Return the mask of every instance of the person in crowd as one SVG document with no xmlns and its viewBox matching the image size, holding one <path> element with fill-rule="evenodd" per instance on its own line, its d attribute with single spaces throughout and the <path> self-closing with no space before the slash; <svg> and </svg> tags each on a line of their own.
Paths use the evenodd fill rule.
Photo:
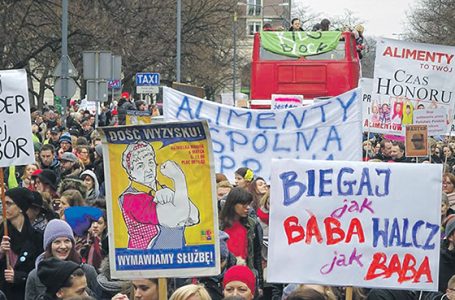
<svg viewBox="0 0 455 300">
<path fill-rule="evenodd" d="M 30 206 L 33 200 L 33 192 L 23 187 L 16 187 L 5 192 L 6 218 L 6 225 L 8 229 L 9 236 L 3 236 L 0 246 L 0 288 L 5 294 L 8 299 L 24 299 L 25 293 L 25 285 L 29 272 L 34 268 L 35 260 L 41 252 L 42 246 L 42 234 L 33 228 L 26 213 Z M 4 222 L 0 226 L 0 231 L 5 233 Z"/>
<path fill-rule="evenodd" d="M 451 173 L 447 172 L 443 174 L 442 183 L 442 191 L 447 195 L 449 203 L 449 208 L 454 209 L 455 211 L 455 176 Z"/>
<path fill-rule="evenodd" d="M 249 186 L 253 180 L 254 178 L 254 173 L 251 169 L 244 167 L 240 168 L 235 171 L 235 185 L 242 188 L 246 190 L 248 190 Z"/>
<path fill-rule="evenodd" d="M 49 169 L 53 171 L 54 171 L 57 176 L 57 178 L 60 178 L 60 163 L 56 156 L 56 154 L 55 147 L 49 144 L 44 144 L 41 149 L 40 152 L 39 156 L 40 160 L 40 165 L 41 169 Z"/>
<path fill-rule="evenodd" d="M 363 53 L 362 53 L 365 48 L 365 44 L 364 33 L 364 26 L 360 24 L 359 24 L 354 27 L 354 28 L 356 35 L 356 49 L 359 56 L 359 60 L 363 58 Z"/>
<path fill-rule="evenodd" d="M 391 160 L 391 155 L 392 143 L 391 141 L 387 139 L 383 139 L 380 143 L 380 149 L 379 153 L 373 158 L 379 159 L 382 161 L 386 162 Z"/>
<path fill-rule="evenodd" d="M 79 190 L 75 189 L 68 189 L 64 191 L 63 191 L 58 202 L 58 200 L 53 201 L 53 205 L 54 209 L 57 208 L 56 212 L 60 215 L 60 218 L 62 218 L 64 214 L 64 210 L 69 207 L 76 206 L 85 206 L 86 204 L 84 197 Z"/>
<path fill-rule="evenodd" d="M 138 279 L 132 280 L 133 294 L 133 295 L 132 299 L 137 300 L 158 300 L 158 280 L 156 279 L 149 279 L 141 278 L 143 279 Z M 119 298 L 117 299 L 121 299 L 123 298 Z"/>
<path fill-rule="evenodd" d="M 141 100 L 136 100 L 138 101 L 135 101 L 136 110 L 141 111 L 147 111 L 147 105 L 145 101 Z"/>
<path fill-rule="evenodd" d="M 339 298 L 337 294 L 336 290 L 328 286 L 312 284 L 295 284 L 291 283 L 286 286 L 283 291 L 283 299 L 288 299 L 289 296 L 294 292 L 308 290 L 313 290 L 319 293 L 324 296 L 324 299 L 329 300 L 336 300 Z"/>
<path fill-rule="evenodd" d="M 60 177 L 62 180 L 68 178 L 79 178 L 82 172 L 83 172 L 83 168 L 80 161 L 76 155 L 74 153 L 70 152 L 67 152 L 63 153 L 60 160 L 60 164 L 61 170 Z"/>
<path fill-rule="evenodd" d="M 39 192 L 46 201 L 50 202 L 54 199 L 58 198 L 57 187 L 57 177 L 54 171 L 47 169 L 38 169 L 32 174 L 32 178 L 34 183 L 35 190 Z"/>
<path fill-rule="evenodd" d="M 55 150 L 56 149 L 59 149 L 60 145 L 60 141 L 61 131 L 59 127 L 55 126 L 50 128 L 50 137 L 47 141 L 47 143 L 53 146 Z M 45 140 L 44 144 L 46 144 L 46 142 Z"/>
<path fill-rule="evenodd" d="M 227 181 L 222 181 L 218 183 L 217 184 L 217 192 L 218 208 L 220 212 L 221 210 L 224 205 L 227 195 L 232 189 L 233 188 L 232 184 L 229 181 L 225 180 Z"/>
<path fill-rule="evenodd" d="M 316 290 L 312 289 L 298 289 L 291 293 L 286 299 L 287 300 L 327 300 L 325 296 L 321 293 Z"/>
<path fill-rule="evenodd" d="M 221 173 L 216 173 L 216 183 L 218 183 L 222 181 L 229 181 L 225 174 Z"/>
<path fill-rule="evenodd" d="M 80 265 L 72 261 L 67 261 L 56 258 L 49 258 L 42 261 L 38 266 L 37 276 L 44 286 L 45 287 L 45 291 L 41 293 L 37 299 L 42 300 L 59 300 L 57 299 L 67 300 L 74 296 L 88 296 L 87 291 L 87 279 L 83 270 Z"/>
<path fill-rule="evenodd" d="M 80 178 L 84 181 L 83 182 L 87 189 L 87 192 L 86 197 L 87 203 L 91 204 L 94 200 L 99 198 L 100 194 L 99 191 L 99 187 L 98 180 L 94 172 L 90 170 L 86 170 L 80 174 Z"/>
<path fill-rule="evenodd" d="M 62 134 L 59 139 L 59 148 L 58 155 L 59 153 L 59 158 L 61 158 L 62 154 L 66 152 L 72 152 L 72 142 L 71 135 L 67 132 L 66 132 Z"/>
<path fill-rule="evenodd" d="M 118 124 L 121 125 L 125 125 L 126 119 L 126 114 L 128 110 L 136 110 L 135 106 L 134 105 L 131 101 L 129 93 L 125 92 L 123 93 L 122 94 L 122 98 L 119 100 L 117 109 L 118 111 Z"/>
<path fill-rule="evenodd" d="M 259 288 L 262 288 L 263 275 L 262 272 L 262 258 L 261 254 L 262 244 L 262 234 L 260 226 L 254 218 L 249 215 L 249 206 L 252 201 L 252 195 L 242 188 L 236 186 L 228 195 L 224 206 L 220 215 L 220 229 L 225 231 L 230 237 L 227 243 L 229 251 L 237 258 L 237 264 L 243 264 L 256 272 L 259 283 Z"/>
<path fill-rule="evenodd" d="M 236 265 L 237 261 L 235 257 L 229 250 L 227 244 L 227 240 L 229 239 L 229 235 L 225 232 L 220 230 L 219 232 L 220 248 L 221 273 L 215 276 L 209 277 L 201 277 L 197 278 L 197 282 L 204 285 L 212 300 L 221 300 L 223 297 L 223 287 L 222 283 L 225 272 L 231 267 Z M 191 281 L 194 283 L 194 280 Z"/>
<path fill-rule="evenodd" d="M 329 28 L 331 23 L 329 19 L 323 18 L 325 19 L 322 19 L 320 24 L 321 26 L 321 31 L 327 31 L 331 30 Z"/>
<path fill-rule="evenodd" d="M 390 154 L 391 157 L 394 162 L 410 162 L 410 161 L 405 155 L 405 147 L 404 143 L 400 142 L 393 142 Z"/>
<path fill-rule="evenodd" d="M 58 214 L 55 213 L 47 202 L 43 201 L 42 195 L 38 191 L 33 191 L 33 199 L 29 208 L 27 211 L 27 215 L 33 228 L 41 232 L 44 232 L 44 230 L 47 225 L 48 221 L 53 219 L 58 218 Z"/>
<path fill-rule="evenodd" d="M 441 205 L 441 237 L 445 239 L 445 228 L 450 219 L 455 217 L 454 212 L 455 214 L 455 212 L 451 207 L 450 209 L 449 200 L 447 194 L 444 192 L 442 192 Z"/>
<path fill-rule="evenodd" d="M 24 171 L 21 177 L 21 181 L 19 185 L 22 187 L 29 188 L 27 189 L 33 190 L 35 189 L 34 186 L 32 178 L 32 175 L 35 171 L 39 169 L 39 165 L 37 163 L 33 163 L 25 166 Z"/>
<path fill-rule="evenodd" d="M 40 262 L 46 259 L 53 258 L 63 261 L 69 261 L 80 266 L 86 276 L 91 295 L 97 296 L 100 292 L 100 288 L 96 279 L 97 277 L 97 273 L 94 267 L 88 264 L 81 264 L 82 258 L 75 249 L 75 240 L 73 232 L 69 224 L 62 220 L 54 219 L 49 222 L 44 232 L 43 244 L 44 252 L 37 259 L 38 269 L 31 270 L 26 283 L 25 294 L 27 299 L 34 299 L 39 295 L 45 292 L 47 286 L 46 283 L 41 280 L 41 276 L 39 276 L 40 268 Z"/>
<path fill-rule="evenodd" d="M 290 26 L 289 31 L 304 31 L 301 26 L 300 19 L 298 18 L 293 18 L 291 21 L 291 28 Z"/>
<path fill-rule="evenodd" d="M 95 146 L 95 152 L 93 166 L 93 170 L 97 178 L 97 180 L 99 184 L 100 192 L 100 196 L 104 196 L 105 195 L 104 170 L 103 153 L 101 144 L 99 144 Z"/>
<path fill-rule="evenodd" d="M 212 300 L 212 299 L 205 288 L 201 285 L 189 284 L 190 285 L 185 285 L 181 287 L 174 291 L 174 292 L 169 299 L 170 300 Z"/>
<path fill-rule="evenodd" d="M 91 124 L 90 120 L 87 119 L 82 122 L 82 129 L 81 136 L 84 137 L 89 141 L 92 133 L 93 133 L 94 129 L 91 125 Z"/>
<path fill-rule="evenodd" d="M 266 181 L 261 177 L 256 177 L 251 183 L 249 186 L 248 190 L 253 196 L 253 200 L 251 204 L 251 208 L 256 212 L 259 207 L 259 204 L 260 200 L 265 194 L 268 190 L 268 187 Z"/>
<path fill-rule="evenodd" d="M 246 266 L 236 265 L 227 270 L 224 276 L 223 283 L 223 293 L 225 297 L 234 296 L 240 296 L 247 300 L 253 300 L 256 288 L 256 278 L 253 272 Z"/>
<path fill-rule="evenodd" d="M 90 147 L 87 145 L 78 145 L 76 148 L 76 155 L 82 163 L 82 167 L 85 169 L 92 169 L 92 162 L 90 156 Z"/>
<path fill-rule="evenodd" d="M 42 143 L 43 141 L 43 137 L 41 133 L 42 129 L 37 123 L 33 122 L 32 123 L 32 134 L 33 134 L 32 138 L 33 142 L 38 142 Z"/>
<path fill-rule="evenodd" d="M 442 158 L 441 157 L 441 150 L 437 144 L 436 142 L 429 142 L 430 144 L 430 159 L 432 163 L 442 163 L 444 162 Z"/>
<path fill-rule="evenodd" d="M 107 218 L 106 213 L 107 212 L 103 211 L 103 215 L 98 220 L 92 221 L 90 228 L 89 227 L 86 243 L 80 250 L 81 255 L 87 263 L 95 267 L 96 271 L 101 267 L 101 263 L 105 256 L 108 255 L 107 223 Z"/>
<path fill-rule="evenodd" d="M 448 144 L 447 144 L 442 147 L 443 153 L 443 162 L 449 165 L 449 172 L 452 172 L 453 168 L 455 164 L 455 157 L 453 147 Z"/>
<path fill-rule="evenodd" d="M 262 228 L 264 239 L 268 238 L 269 226 L 269 219 L 270 199 L 270 193 L 268 190 L 260 200 L 258 208 L 256 214 L 258 218 L 258 221 Z"/>
<path fill-rule="evenodd" d="M 446 237 L 441 244 L 441 248 L 439 270 L 439 285 L 438 290 L 441 292 L 445 292 L 447 288 L 448 281 L 455 273 L 455 218 L 451 218 L 447 223 L 445 227 L 445 235 Z"/>
<path fill-rule="evenodd" d="M 100 271 L 97 277 L 97 281 L 100 287 L 100 291 L 99 300 L 108 300 L 115 299 L 112 297 L 117 296 L 116 299 L 128 299 L 126 295 L 121 295 L 128 283 L 124 280 L 112 279 L 111 277 L 109 259 L 108 257 L 103 259 L 99 272 Z M 120 295 L 124 297 L 120 298 Z"/>
</svg>

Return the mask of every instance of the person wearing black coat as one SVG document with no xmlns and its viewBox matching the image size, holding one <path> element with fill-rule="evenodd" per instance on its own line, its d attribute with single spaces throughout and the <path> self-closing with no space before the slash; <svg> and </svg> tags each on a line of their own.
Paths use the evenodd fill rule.
<svg viewBox="0 0 455 300">
<path fill-rule="evenodd" d="M 26 214 L 27 209 L 29 208 L 33 200 L 33 195 L 31 191 L 25 188 L 20 187 L 8 190 L 5 194 L 6 213 L 8 236 L 3 236 L 0 246 L 0 288 L 4 293 L 8 299 L 20 300 L 25 298 L 25 286 L 28 274 L 35 266 L 35 260 L 42 250 L 42 242 L 43 236 L 39 231 L 33 228 Z M 7 268 L 7 257 L 11 266 L 13 268 Z M 3 223 L 0 227 L 2 234 L 4 233 Z"/>
</svg>

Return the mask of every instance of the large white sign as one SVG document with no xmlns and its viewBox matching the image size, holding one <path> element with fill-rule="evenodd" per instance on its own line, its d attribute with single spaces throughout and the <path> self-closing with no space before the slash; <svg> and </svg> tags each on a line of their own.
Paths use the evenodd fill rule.
<svg viewBox="0 0 455 300">
<path fill-rule="evenodd" d="M 28 95 L 28 87 L 26 71 L 22 69 L 20 70 L 0 70 L 0 167 L 5 167 L 13 165 L 22 165 L 32 163 L 35 161 L 32 135 L 29 98 Z"/>
<path fill-rule="evenodd" d="M 265 178 L 270 178 L 271 158 L 292 158 L 344 160 L 361 160 L 361 145 L 362 141 L 361 120 L 361 102 L 359 96 L 360 90 L 354 90 L 341 95 L 310 106 L 281 110 L 257 110 L 232 107 L 205 100 L 168 88 L 164 88 L 164 118 L 168 121 L 207 119 L 210 127 L 215 158 L 215 170 L 224 174 L 233 180 L 235 170 L 244 166 L 251 168 L 256 174 Z"/>
<path fill-rule="evenodd" d="M 268 262 L 268 281 L 331 285 L 426 290 L 437 290 L 440 240 L 441 165 L 369 163 L 337 161 L 279 160 L 273 159 L 272 163 L 270 224 Z"/>
<path fill-rule="evenodd" d="M 407 42 L 383 38 L 377 41 L 373 91 L 373 113 L 378 121 L 370 120 L 370 131 L 375 132 L 404 135 L 403 126 L 413 123 L 413 112 L 418 109 L 433 107 L 440 107 L 446 109 L 449 115 L 453 117 L 453 109 L 455 102 L 455 47 Z M 452 122 L 453 118 L 448 121 Z"/>
</svg>

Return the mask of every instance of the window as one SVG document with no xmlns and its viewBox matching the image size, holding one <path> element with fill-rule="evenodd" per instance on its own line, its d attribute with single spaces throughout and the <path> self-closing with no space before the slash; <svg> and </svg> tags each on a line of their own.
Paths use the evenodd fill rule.
<svg viewBox="0 0 455 300">
<path fill-rule="evenodd" d="M 255 33 L 260 31 L 262 27 L 262 22 L 260 21 L 248 21 L 247 25 L 248 35 L 254 35 Z"/>
<path fill-rule="evenodd" d="M 261 16 L 262 14 L 261 9 L 262 11 L 262 0 L 247 0 L 247 15 L 250 16 Z"/>
</svg>

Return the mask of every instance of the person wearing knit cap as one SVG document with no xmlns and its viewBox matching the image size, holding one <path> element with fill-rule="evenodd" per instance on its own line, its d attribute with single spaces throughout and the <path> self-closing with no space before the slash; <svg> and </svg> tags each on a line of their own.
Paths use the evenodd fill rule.
<svg viewBox="0 0 455 300">
<path fill-rule="evenodd" d="M 254 172 L 249 168 L 244 167 L 237 169 L 235 172 L 235 186 L 243 188 L 248 191 L 250 185 L 254 178 Z"/>
<path fill-rule="evenodd" d="M 66 261 L 55 258 L 48 258 L 39 263 L 38 268 L 38 276 L 40 280 L 46 287 L 46 292 L 42 294 L 38 299 L 62 299 L 64 300 L 74 296 L 88 296 L 86 289 L 87 289 L 87 280 L 84 273 L 79 264 L 77 264 L 71 261 Z"/>
<path fill-rule="evenodd" d="M 22 187 L 17 187 L 9 190 L 5 192 L 5 200 L 7 225 L 9 236 L 3 236 L 0 246 L 0 289 L 4 292 L 8 299 L 23 299 L 24 295 L 25 281 L 26 283 L 28 273 L 33 269 L 35 261 L 42 249 L 42 234 L 33 228 L 26 214 L 26 212 L 30 206 L 33 200 L 33 195 L 31 191 Z M 7 256 L 9 257 L 9 261 L 12 268 L 7 268 Z M 0 226 L 0 231 L 4 233 L 4 222 Z"/>
<path fill-rule="evenodd" d="M 59 154 L 66 152 L 72 152 L 72 141 L 71 136 L 69 133 L 65 132 L 60 136 L 59 141 L 60 145 Z"/>
<path fill-rule="evenodd" d="M 449 280 L 455 273 L 455 217 L 453 217 L 448 219 L 445 228 L 445 234 L 446 238 L 441 244 L 440 258 L 439 265 L 439 284 L 438 288 L 439 292 L 444 293 L 446 292 L 447 286 Z"/>
<path fill-rule="evenodd" d="M 70 226 L 67 222 L 57 219 L 52 219 L 48 224 L 44 232 L 43 245 L 44 252 L 37 260 L 37 264 L 44 259 L 53 258 L 51 257 L 64 261 L 70 261 L 79 265 L 79 263 L 86 276 L 91 295 L 98 295 L 100 288 L 96 279 L 97 273 L 93 266 L 86 264 L 81 264 L 81 257 L 75 248 L 75 240 L 72 228 Z M 45 283 L 40 281 L 40 278 L 37 273 L 37 269 L 31 271 L 27 280 L 25 291 L 26 299 L 34 299 L 39 295 L 44 293 L 46 289 Z"/>
<path fill-rule="evenodd" d="M 227 270 L 224 276 L 223 282 L 223 286 L 224 290 L 223 292 L 225 297 L 232 296 L 242 296 L 246 300 L 252 300 L 254 296 L 256 285 L 256 279 L 254 274 L 247 266 L 237 265 Z"/>
</svg>

